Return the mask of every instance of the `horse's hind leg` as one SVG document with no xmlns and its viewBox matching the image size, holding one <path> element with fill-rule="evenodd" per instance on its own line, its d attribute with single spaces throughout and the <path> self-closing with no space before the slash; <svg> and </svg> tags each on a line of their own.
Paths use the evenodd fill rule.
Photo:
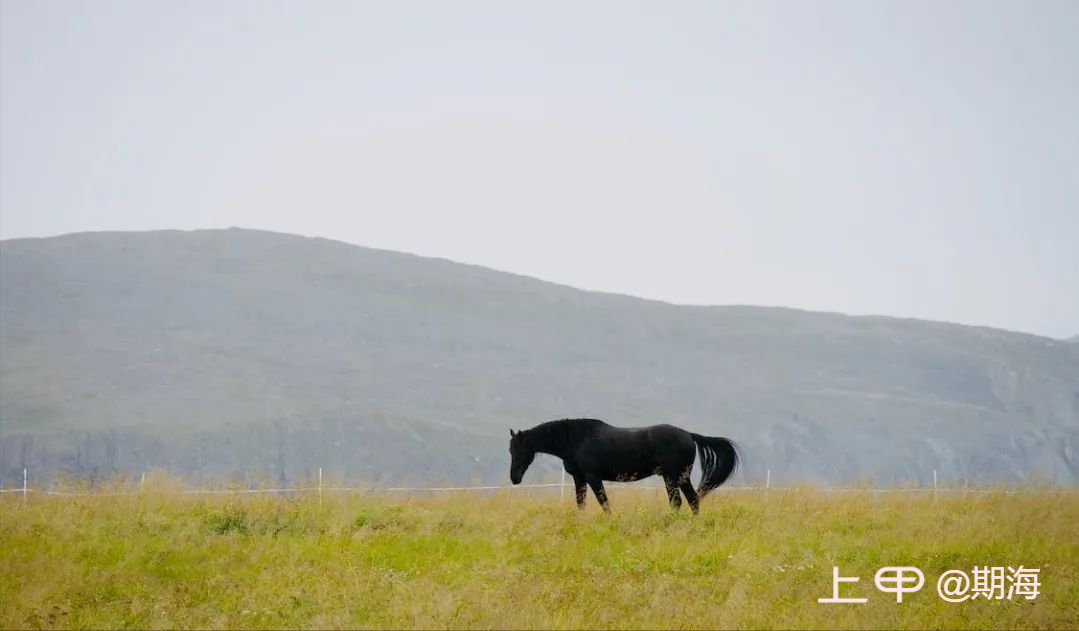
<svg viewBox="0 0 1079 631">
<path fill-rule="evenodd" d="M 680 487 L 682 492 L 686 497 L 692 510 L 694 515 L 699 514 L 699 499 L 696 492 L 693 487 L 691 482 L 687 479 L 680 483 Z"/>
<path fill-rule="evenodd" d="M 597 477 L 590 477 L 588 480 L 588 484 L 592 489 L 604 511 L 609 513 L 611 509 L 610 509 L 607 496 L 601 479 Z"/>
<path fill-rule="evenodd" d="M 680 510 L 682 502 L 679 492 L 679 486 L 676 478 L 664 477 L 664 481 L 668 495 L 670 506 L 676 511 Z"/>
</svg>

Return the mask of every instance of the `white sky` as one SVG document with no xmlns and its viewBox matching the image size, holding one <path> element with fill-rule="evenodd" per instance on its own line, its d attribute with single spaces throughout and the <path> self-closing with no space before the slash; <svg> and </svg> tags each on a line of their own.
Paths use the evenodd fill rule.
<svg viewBox="0 0 1079 631">
<path fill-rule="evenodd" d="M 999 2 L 468 2 L 4 1 L 0 2 L 0 239 L 81 231 L 242 226 L 311 235 L 475 263 L 576 286 L 686 303 L 770 305 L 981 324 L 1060 337 L 1079 334 L 1079 2 Z"/>
</svg>

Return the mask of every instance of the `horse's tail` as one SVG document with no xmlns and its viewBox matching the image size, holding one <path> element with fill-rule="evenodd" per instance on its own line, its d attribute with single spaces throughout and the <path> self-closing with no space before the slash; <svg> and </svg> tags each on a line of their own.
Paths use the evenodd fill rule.
<svg viewBox="0 0 1079 631">
<path fill-rule="evenodd" d="M 735 443 L 729 439 L 722 437 L 707 437 L 691 433 L 693 439 L 697 445 L 702 473 L 701 481 L 697 490 L 698 498 L 703 499 L 709 492 L 723 484 L 735 471 L 739 462 L 739 458 Z"/>
</svg>

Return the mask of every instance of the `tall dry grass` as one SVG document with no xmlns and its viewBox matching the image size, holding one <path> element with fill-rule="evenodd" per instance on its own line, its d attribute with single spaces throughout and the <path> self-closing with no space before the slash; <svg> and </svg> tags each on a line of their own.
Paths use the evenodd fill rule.
<svg viewBox="0 0 1079 631">
<path fill-rule="evenodd" d="M 612 489 L 613 515 L 602 515 L 592 497 L 583 515 L 555 493 L 521 491 L 439 495 L 334 494 L 294 496 L 181 496 L 179 484 L 160 479 L 136 496 L 33 497 L 4 496 L 0 502 L 0 626 L 7 628 L 306 628 L 925 628 L 930 629 L 1077 628 L 1079 619 L 1079 494 L 1072 492 L 1025 494 L 825 494 L 809 488 L 791 491 L 719 491 L 705 500 L 700 517 L 670 512 L 659 490 Z M 1042 586 L 1038 598 L 948 603 L 936 594 L 936 580 L 945 570 L 1021 565 L 1040 569 Z M 872 585 L 877 568 L 915 565 L 925 573 L 925 586 L 899 603 Z M 842 596 L 868 597 L 867 604 L 820 604 L 816 599 L 832 596 L 832 567 L 862 580 L 842 587 Z"/>
</svg>

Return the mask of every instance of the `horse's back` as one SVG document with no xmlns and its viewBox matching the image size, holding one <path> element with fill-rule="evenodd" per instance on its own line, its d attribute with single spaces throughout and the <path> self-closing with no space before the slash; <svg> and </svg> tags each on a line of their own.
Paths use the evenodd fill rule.
<svg viewBox="0 0 1079 631">
<path fill-rule="evenodd" d="M 673 425 L 667 424 L 657 424 L 646 428 L 655 437 L 660 439 L 683 442 L 687 440 L 692 443 L 692 436 L 688 431 Z"/>
<path fill-rule="evenodd" d="M 696 450 L 692 435 L 685 430 L 669 424 L 660 424 L 651 426 L 633 427 L 620 427 L 608 425 L 593 435 L 594 442 L 583 446 L 583 459 L 601 471 L 607 479 L 638 479 L 658 473 L 672 475 L 677 475 L 687 467 L 692 466 Z"/>
<path fill-rule="evenodd" d="M 691 463 L 697 449 L 691 433 L 681 428 L 667 424 L 660 424 L 648 428 L 650 436 L 650 441 L 657 452 L 668 456 L 675 455 L 680 459 L 684 459 L 688 453 Z"/>
</svg>

